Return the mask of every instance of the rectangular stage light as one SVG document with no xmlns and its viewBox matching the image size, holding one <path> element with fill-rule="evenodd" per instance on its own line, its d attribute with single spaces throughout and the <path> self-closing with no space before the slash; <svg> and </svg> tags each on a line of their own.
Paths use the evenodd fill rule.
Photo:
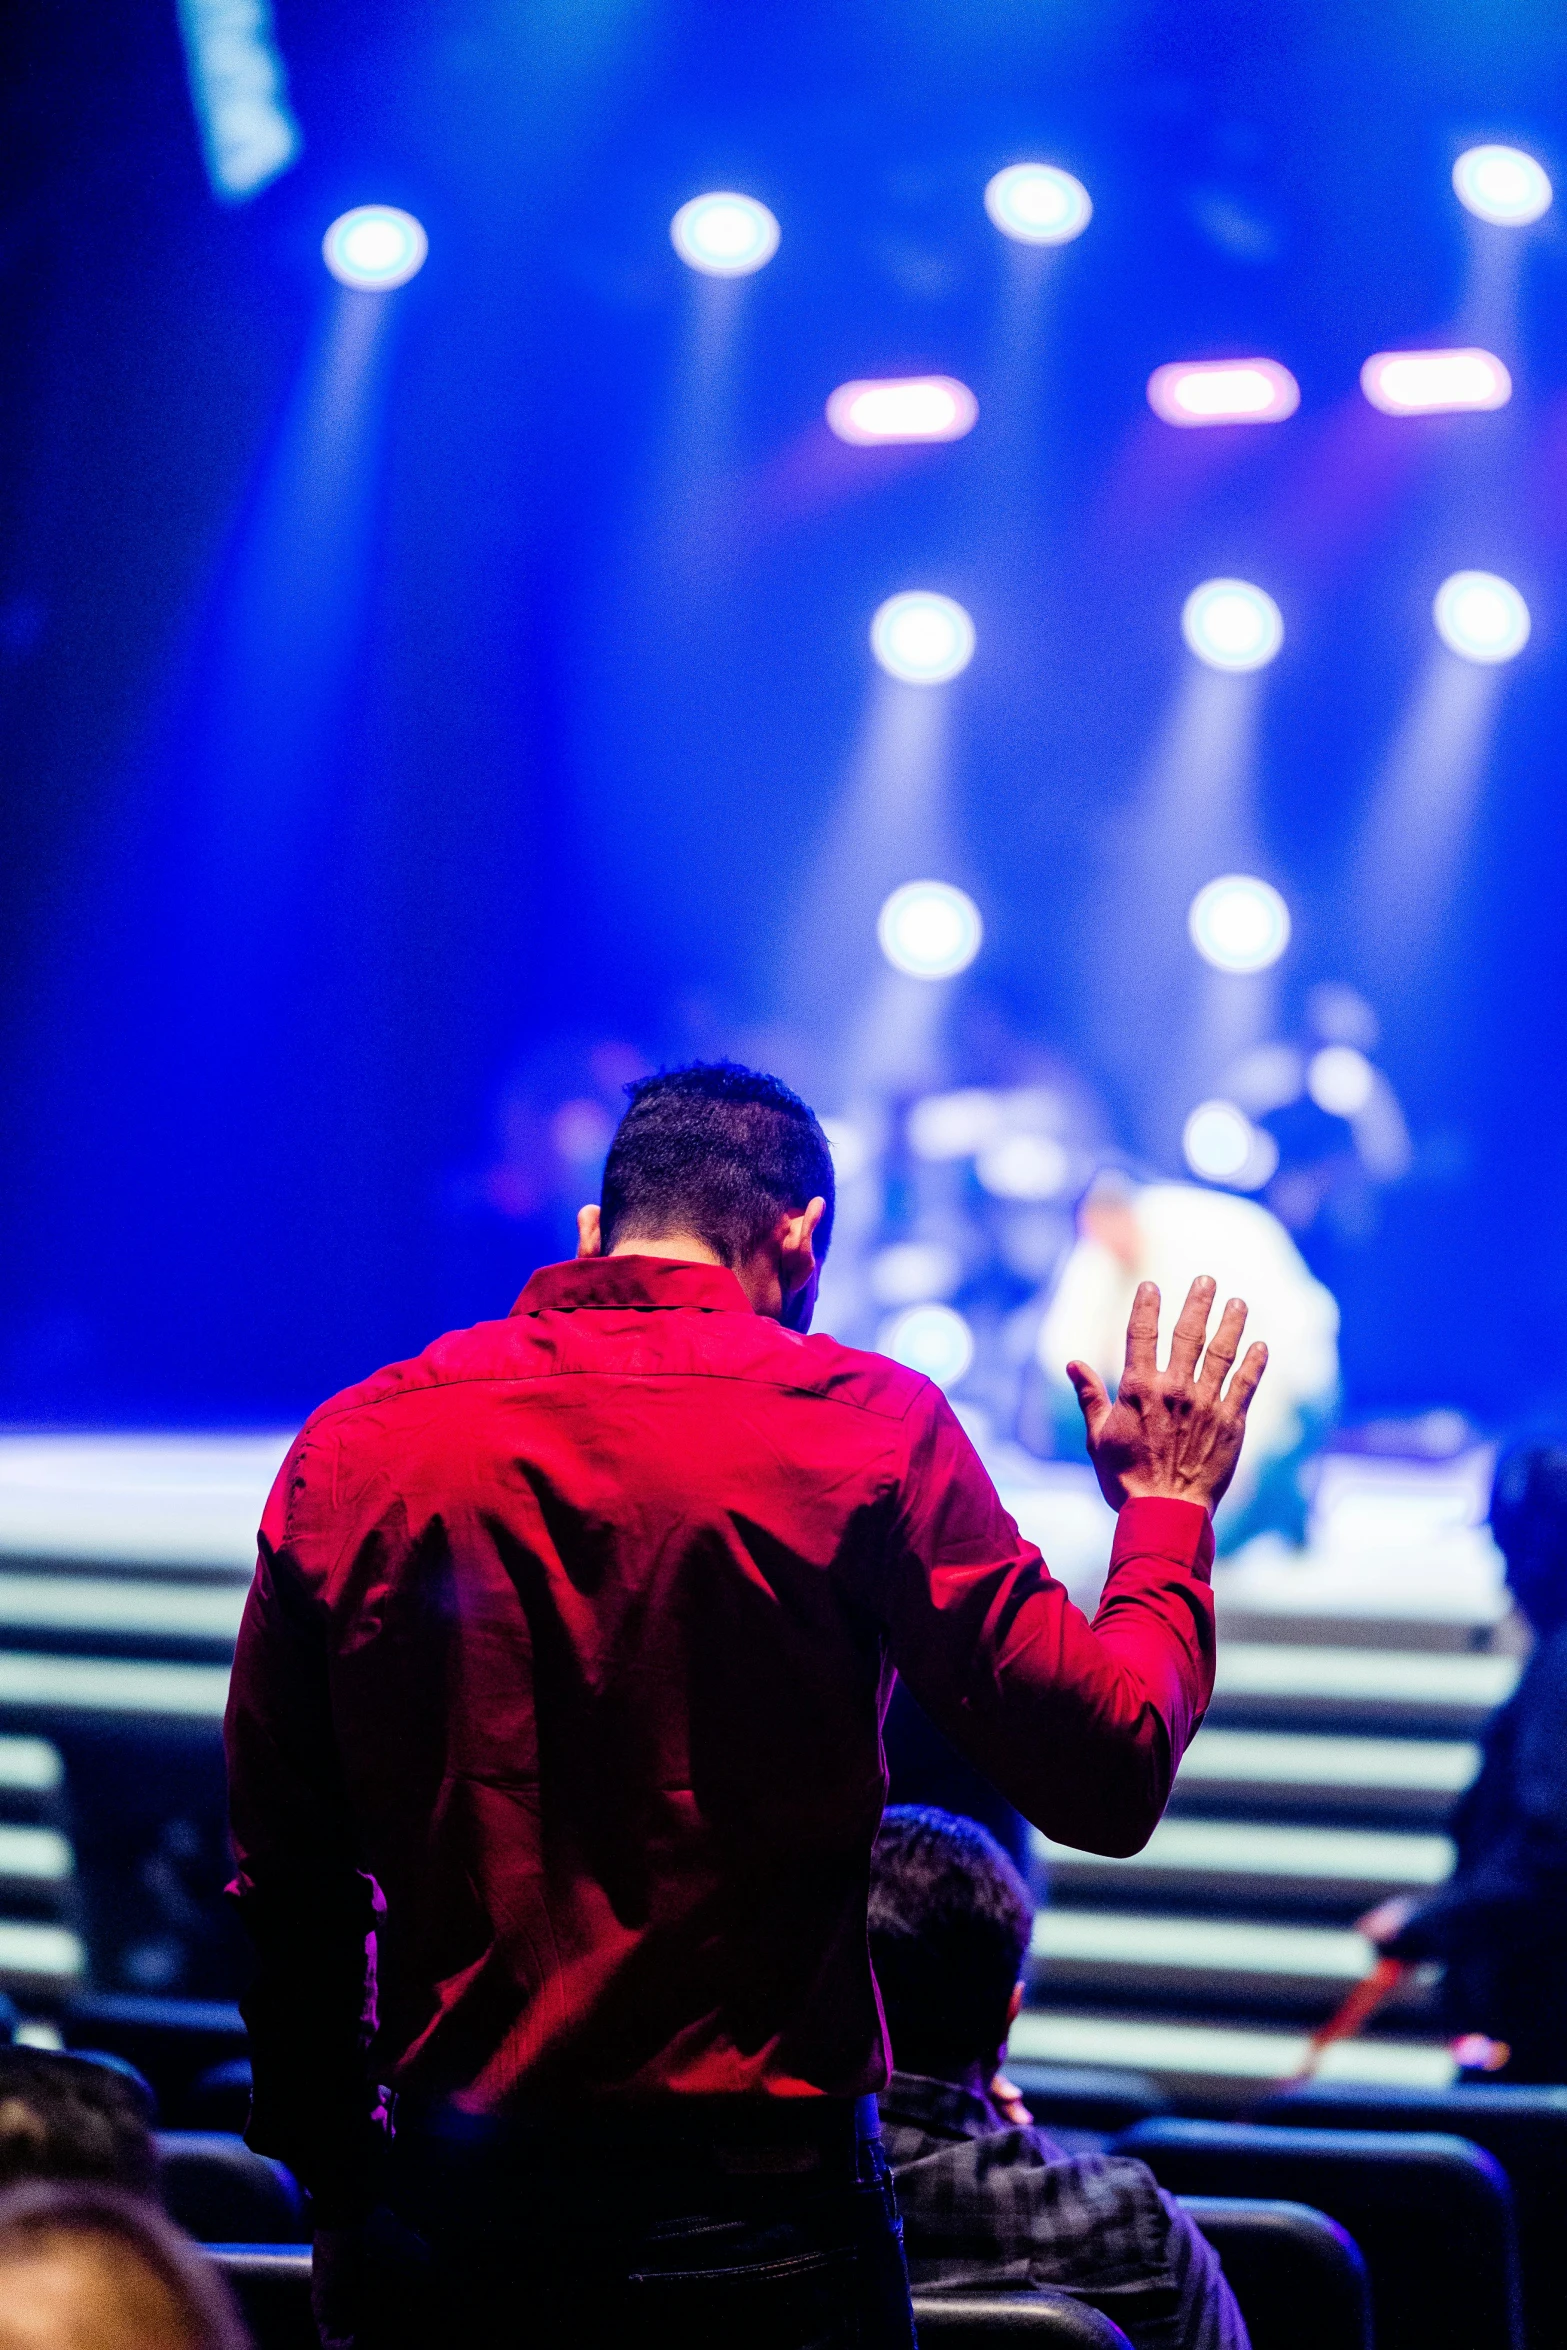
<svg viewBox="0 0 1567 2350">
<path fill-rule="evenodd" d="M 1511 396 L 1511 379 L 1505 364 L 1497 356 L 1478 348 L 1458 348 L 1446 350 L 1378 352 L 1363 364 L 1360 381 L 1367 400 L 1384 413 L 1401 416 L 1494 410 L 1506 405 Z"/>
<path fill-rule="evenodd" d="M 1275 361 L 1263 358 L 1218 361 L 1166 363 L 1154 371 L 1147 384 L 1147 398 L 1155 413 L 1168 423 L 1183 427 L 1239 423 L 1256 424 L 1283 421 L 1299 407 L 1299 387 L 1290 371 Z"/>
</svg>

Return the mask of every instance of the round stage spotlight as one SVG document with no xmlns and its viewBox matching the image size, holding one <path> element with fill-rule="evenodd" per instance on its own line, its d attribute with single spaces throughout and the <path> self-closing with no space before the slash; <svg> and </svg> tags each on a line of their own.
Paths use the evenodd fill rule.
<svg viewBox="0 0 1567 2350">
<path fill-rule="evenodd" d="M 1071 174 L 1051 164 L 1019 163 L 1001 170 L 990 179 L 984 193 L 985 210 L 995 226 L 1015 241 L 1039 245 L 1056 245 L 1076 239 L 1088 225 L 1094 208 L 1086 188 Z"/>
<path fill-rule="evenodd" d="M 1264 1129 L 1255 1127 L 1238 1106 L 1225 1099 L 1215 1099 L 1199 1104 L 1188 1117 L 1183 1128 L 1183 1152 L 1190 1170 L 1205 1181 L 1244 1191 L 1260 1190 L 1277 1169 L 1279 1154 L 1275 1139 Z"/>
<path fill-rule="evenodd" d="M 1521 593 L 1502 577 L 1484 571 L 1463 571 L 1450 576 L 1437 591 L 1432 610 L 1437 632 L 1452 652 L 1471 662 L 1490 665 L 1506 662 L 1523 650 L 1531 633 L 1531 616 Z"/>
<path fill-rule="evenodd" d="M 870 637 L 873 654 L 884 671 L 905 682 L 926 685 L 943 683 L 958 675 L 970 663 L 976 643 L 974 624 L 962 606 L 949 597 L 930 591 L 909 591 L 886 600 L 873 615 Z"/>
<path fill-rule="evenodd" d="M 1199 1104 L 1188 1117 L 1183 1128 L 1183 1151 L 1190 1170 L 1207 1180 L 1230 1182 L 1244 1167 L 1251 1153 L 1253 1128 L 1250 1121 L 1236 1105 L 1217 1098 Z"/>
<path fill-rule="evenodd" d="M 884 957 L 896 970 L 924 980 L 942 980 L 959 974 L 974 961 L 983 939 L 983 924 L 976 904 L 962 889 L 937 881 L 915 881 L 896 889 L 882 905 L 877 924 L 877 939 Z"/>
<path fill-rule="evenodd" d="M 974 1341 L 969 1325 L 957 1310 L 942 1304 L 931 1303 L 912 1306 L 894 1317 L 878 1332 L 878 1349 L 899 1363 L 926 1376 L 945 1389 L 957 1384 L 970 1368 L 974 1355 Z"/>
<path fill-rule="evenodd" d="M 1208 666 L 1230 672 L 1248 672 L 1272 662 L 1283 644 L 1284 630 L 1281 612 L 1271 597 L 1261 588 L 1238 579 L 1220 578 L 1203 583 L 1188 596 L 1182 609 L 1182 632 L 1189 650 Z"/>
<path fill-rule="evenodd" d="M 1355 1117 L 1368 1106 L 1376 1086 L 1376 1073 L 1370 1061 L 1355 1047 L 1345 1044 L 1330 1044 L 1319 1049 L 1308 1063 L 1306 1083 L 1311 1100 L 1324 1112 L 1347 1119 Z"/>
<path fill-rule="evenodd" d="M 1499 144 L 1485 144 L 1464 151 L 1453 165 L 1452 181 L 1460 202 L 1473 214 L 1493 225 L 1526 226 L 1545 214 L 1553 199 L 1552 181 L 1541 165 L 1525 151 Z"/>
<path fill-rule="evenodd" d="M 1188 913 L 1188 933 L 1198 953 L 1216 969 L 1231 974 L 1253 974 L 1268 968 L 1283 954 L 1292 932 L 1288 908 L 1279 892 L 1259 877 L 1234 874 L 1217 877 L 1196 894 Z"/>
<path fill-rule="evenodd" d="M 690 268 L 707 275 L 723 277 L 742 276 L 760 270 L 777 252 L 781 233 L 779 223 L 769 208 L 750 196 L 722 191 L 700 194 L 681 206 L 670 223 L 670 238 L 678 255 Z"/>
<path fill-rule="evenodd" d="M 424 264 L 429 246 L 422 223 L 406 211 L 384 205 L 365 205 L 350 210 L 334 220 L 323 238 L 323 256 L 329 272 L 342 284 L 360 290 L 391 291 L 410 281 Z"/>
</svg>

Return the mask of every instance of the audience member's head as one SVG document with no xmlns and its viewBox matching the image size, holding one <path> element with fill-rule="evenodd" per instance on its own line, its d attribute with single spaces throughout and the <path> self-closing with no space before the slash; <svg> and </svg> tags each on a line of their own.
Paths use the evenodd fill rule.
<svg viewBox="0 0 1567 2350">
<path fill-rule="evenodd" d="M 225 2286 L 197 2249 L 153 2204 L 108 2186 L 35 2180 L 0 2191 L 0 2350 L 245 2350 L 246 2339 Z"/>
<path fill-rule="evenodd" d="M 796 1215 L 819 1195 L 826 1203 L 813 1243 L 818 1261 L 826 1256 L 834 1210 L 834 1170 L 825 1134 L 811 1110 L 781 1080 L 728 1061 L 663 1071 L 627 1088 L 631 1101 L 609 1149 L 602 1185 L 602 1248 L 684 1232 L 704 1240 L 722 1263 L 734 1268 L 761 1246 L 781 1215 Z"/>
<path fill-rule="evenodd" d="M 1524 1441 L 1503 1451 L 1495 1471 L 1490 1516 L 1493 1535 L 1507 1562 L 1507 1582 L 1518 1605 L 1536 1631 L 1547 1636 L 1567 1620 L 1567 1445 Z"/>
<path fill-rule="evenodd" d="M 1016 1992 L 1028 1946 L 1034 1908 L 1021 1876 L 996 1840 L 975 1822 L 933 1808 L 900 1805 L 886 1811 L 872 1855 L 868 1919 L 870 1950 L 887 2020 L 893 2064 L 901 2071 L 951 2081 L 984 2083 L 993 2072 L 1016 2010 Z"/>
<path fill-rule="evenodd" d="M 156 2194 L 157 2162 L 149 2091 L 131 2067 L 25 2046 L 0 2047 L 0 2188 L 28 2178 L 96 2182 L 144 2195 Z"/>
</svg>

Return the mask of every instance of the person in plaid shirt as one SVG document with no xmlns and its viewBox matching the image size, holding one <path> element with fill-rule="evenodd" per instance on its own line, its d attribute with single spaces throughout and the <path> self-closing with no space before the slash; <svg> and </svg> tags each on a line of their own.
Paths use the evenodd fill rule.
<svg viewBox="0 0 1567 2350">
<path fill-rule="evenodd" d="M 913 2289 L 1053 2289 L 1087 2302 L 1115 2320 L 1138 2350 L 1249 2350 L 1244 2322 L 1212 2248 L 1141 2162 L 1098 2153 L 1069 2155 L 1032 2123 L 996 2070 L 1018 2005 L 1034 1906 L 1017 1871 L 993 1837 L 976 1823 L 932 1808 L 901 1806 L 887 1810 L 874 1848 L 869 1907 L 869 1946 L 884 2005 L 894 2071 L 879 2101 L 884 2146 L 890 2158 Z"/>
</svg>

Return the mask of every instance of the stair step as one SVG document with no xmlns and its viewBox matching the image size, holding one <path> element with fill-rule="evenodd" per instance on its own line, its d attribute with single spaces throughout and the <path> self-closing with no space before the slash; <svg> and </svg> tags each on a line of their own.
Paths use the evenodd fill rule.
<svg viewBox="0 0 1567 2350">
<path fill-rule="evenodd" d="M 1338 1727 L 1405 1724 L 1473 1730 L 1512 1694 L 1521 1670 L 1517 1658 L 1499 1654 L 1451 1654 L 1233 1640 L 1219 1647 L 1211 1721 L 1233 1721 L 1242 1716 L 1332 1722 Z"/>
<path fill-rule="evenodd" d="M 1020 2062 L 1120 2067 L 1152 2073 L 1173 2096 L 1236 2105 L 1253 2100 L 1267 2086 L 1297 2078 L 1310 2050 L 1307 2033 L 1232 2025 L 1201 2019 L 1145 2018 L 1070 2009 L 1026 2007 L 1013 2026 L 1008 2052 Z M 1446 2087 L 1455 2079 L 1457 2066 L 1445 2041 L 1367 2037 L 1333 2044 L 1323 2051 L 1317 2077 L 1383 2086 Z"/>
<path fill-rule="evenodd" d="M 1445 1817 L 1479 1770 L 1480 1748 L 1471 1741 L 1336 1735 L 1241 1729 L 1204 1725 L 1180 1765 L 1174 1798 L 1177 1810 L 1194 1801 L 1274 1810 L 1281 1808 L 1386 1812 L 1414 1818 Z"/>
<path fill-rule="evenodd" d="M 1451 1871 L 1455 1849 L 1444 1835 L 1173 1816 L 1163 1819 L 1141 1853 L 1120 1859 L 1085 1853 L 1035 1835 L 1034 1852 L 1047 1868 L 1052 1888 L 1075 1894 L 1116 1889 L 1129 1895 L 1205 1891 L 1217 1910 L 1230 1900 L 1248 1898 L 1370 1904 L 1392 1893 L 1440 1885 Z"/>
<path fill-rule="evenodd" d="M 184 1578 L 166 1581 L 127 1577 L 85 1576 L 57 1571 L 32 1573 L 0 1572 L 0 1629 L 45 1631 L 53 1634 L 195 1640 L 233 1650 L 247 1590 L 231 1581 L 214 1584 Z"/>
<path fill-rule="evenodd" d="M 10 1710 L 66 1714 L 114 1715 L 220 1723 L 226 1707 L 229 1667 L 23 1652 L 0 1650 L 0 1707 Z"/>
</svg>

